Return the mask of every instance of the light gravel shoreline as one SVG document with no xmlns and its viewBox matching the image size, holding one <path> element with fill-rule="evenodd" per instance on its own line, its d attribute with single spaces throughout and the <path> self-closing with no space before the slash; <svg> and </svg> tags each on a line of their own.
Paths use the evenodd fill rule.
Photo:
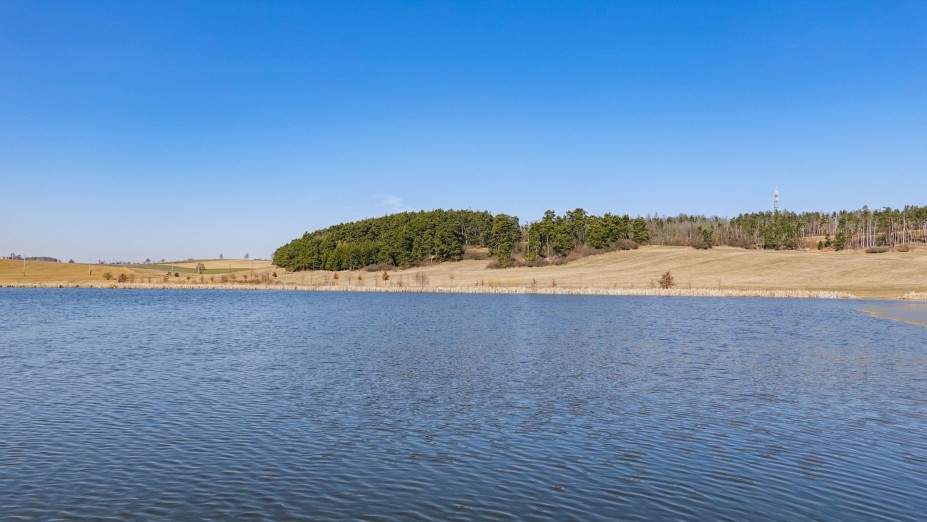
<svg viewBox="0 0 927 522">
<path fill-rule="evenodd" d="M 343 285 L 255 284 L 159 284 L 155 283 L 47 282 L 24 283 L 18 282 L 2 282 L 0 287 L 13 288 L 87 288 L 110 289 L 158 289 L 181 290 L 254 290 L 342 292 L 404 293 L 485 294 L 585 295 L 616 296 L 664 296 L 687 297 L 746 297 L 836 299 L 857 299 L 855 295 L 847 292 L 808 290 L 769 290 L 755 289 L 751 290 L 696 288 L 677 288 L 669 289 L 647 288 L 601 288 L 591 287 L 569 288 L 542 288 L 519 286 L 475 286 L 471 287 L 415 286 L 380 286 L 376 287 Z M 927 294 L 922 295 L 911 292 L 901 299 L 927 299 Z"/>
</svg>

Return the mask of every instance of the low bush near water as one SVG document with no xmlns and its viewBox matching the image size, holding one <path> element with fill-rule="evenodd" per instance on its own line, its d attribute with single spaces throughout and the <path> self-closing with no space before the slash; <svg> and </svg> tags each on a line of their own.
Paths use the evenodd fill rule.
<svg viewBox="0 0 927 522">
<path fill-rule="evenodd" d="M 658 281 L 658 284 L 661 289 L 670 289 L 675 287 L 675 280 L 670 271 L 666 271 L 661 277 Z"/>
</svg>

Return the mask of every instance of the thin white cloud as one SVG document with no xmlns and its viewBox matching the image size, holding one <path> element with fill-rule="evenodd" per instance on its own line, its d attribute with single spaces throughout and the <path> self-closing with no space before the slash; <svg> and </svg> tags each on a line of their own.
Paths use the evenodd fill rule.
<svg viewBox="0 0 927 522">
<path fill-rule="evenodd" d="M 408 211 L 412 209 L 404 204 L 402 198 L 392 195 L 384 194 L 380 195 L 381 205 L 387 208 L 391 212 L 399 212 Z"/>
</svg>

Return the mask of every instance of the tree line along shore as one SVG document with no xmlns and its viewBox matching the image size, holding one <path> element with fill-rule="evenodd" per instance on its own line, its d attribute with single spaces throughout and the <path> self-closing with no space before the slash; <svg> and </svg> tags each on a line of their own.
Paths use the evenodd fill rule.
<svg viewBox="0 0 927 522">
<path fill-rule="evenodd" d="M 578 208 L 560 215 L 548 210 L 541 219 L 523 225 L 517 216 L 470 210 L 439 210 L 399 213 L 341 224 L 306 233 L 277 249 L 273 257 L 273 264 L 292 271 L 311 270 L 352 270 L 370 266 L 406 268 L 420 264 L 492 257 L 493 267 L 536 266 L 565 263 L 593 254 L 618 250 L 633 250 L 643 245 L 684 246 L 702 250 L 722 246 L 764 250 L 794 250 L 809 249 L 825 251 L 864 250 L 870 253 L 880 253 L 895 249 L 904 251 L 927 240 L 927 206 L 907 206 L 902 209 L 871 210 L 866 207 L 852 211 L 795 213 L 787 211 L 755 212 L 728 218 L 691 215 L 634 217 L 609 213 L 599 216 Z"/>
<path fill-rule="evenodd" d="M 762 212 L 729 219 L 698 216 L 644 217 L 610 214 L 599 216 L 577 209 L 559 215 L 549 210 L 540 220 L 523 225 L 516 216 L 486 212 L 442 210 L 400 213 L 338 225 L 307 233 L 276 250 L 273 262 L 250 259 L 189 260 L 162 264 L 113 264 L 97 265 L 49 262 L 35 259 L 0 260 L 0 286 L 86 286 L 144 288 L 277 288 L 362 291 L 521 293 L 574 293 L 620 295 L 723 295 L 826 296 L 896 299 L 924 299 L 927 295 L 926 207 L 908 207 L 896 210 L 819 213 Z"/>
</svg>

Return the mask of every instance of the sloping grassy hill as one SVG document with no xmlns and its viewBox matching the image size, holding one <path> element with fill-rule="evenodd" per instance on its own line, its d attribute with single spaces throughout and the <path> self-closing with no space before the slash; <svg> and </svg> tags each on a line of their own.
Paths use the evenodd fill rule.
<svg viewBox="0 0 927 522">
<path fill-rule="evenodd" d="M 338 280 L 334 281 L 331 272 L 315 271 L 282 274 L 280 280 L 296 284 L 335 284 L 341 286 L 388 286 L 393 285 L 438 287 L 499 286 L 538 288 L 651 288 L 664 272 L 671 271 L 679 288 L 694 288 L 744 290 L 812 290 L 849 292 L 859 297 L 898 298 L 911 291 L 927 292 L 927 249 L 913 249 L 909 252 L 890 252 L 878 254 L 866 254 L 860 251 L 829 252 L 807 251 L 765 251 L 723 247 L 705 250 L 682 247 L 649 246 L 634 250 L 612 252 L 588 257 L 560 266 L 489 269 L 486 261 L 464 261 L 438 264 L 389 273 L 390 280 L 384 282 L 379 274 L 361 271 L 341 272 Z"/>
</svg>

